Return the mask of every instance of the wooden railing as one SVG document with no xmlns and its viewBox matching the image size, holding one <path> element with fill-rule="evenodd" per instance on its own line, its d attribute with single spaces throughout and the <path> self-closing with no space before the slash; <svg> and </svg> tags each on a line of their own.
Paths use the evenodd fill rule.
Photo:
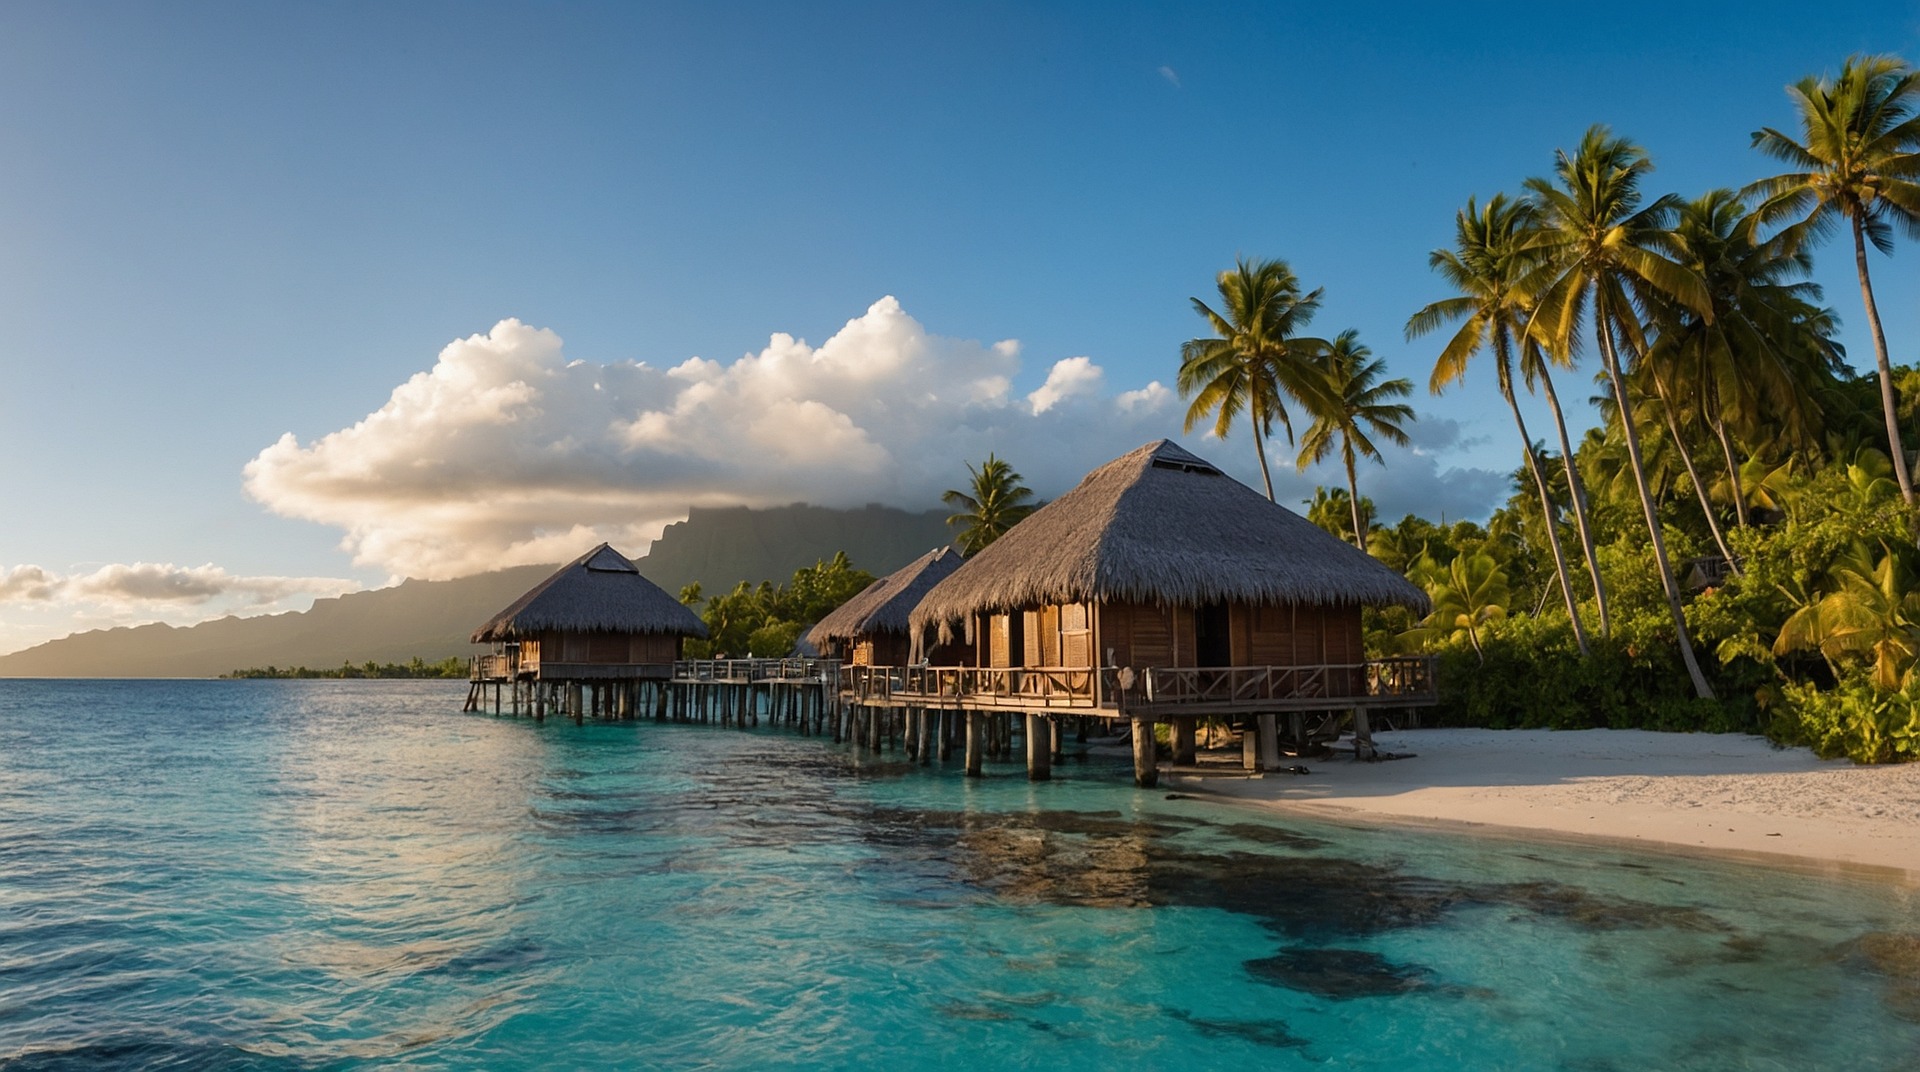
<svg viewBox="0 0 1920 1072">
<path fill-rule="evenodd" d="M 1346 664 L 1198 668 L 1154 667 L 1145 669 L 1041 667 L 993 668 L 850 666 L 840 668 L 840 694 L 850 702 L 874 704 L 895 703 L 926 706 L 1103 709 L 1149 713 L 1191 713 L 1330 708 L 1360 704 L 1383 706 L 1418 706 L 1435 702 L 1435 660 L 1428 656 L 1408 656 Z"/>
<path fill-rule="evenodd" d="M 1024 708 L 1091 708 L 1096 706 L 1095 682 L 1101 671 L 1087 668 L 1049 667 L 995 668 L 851 666 L 841 670 L 841 694 L 849 701 L 865 703 L 953 704 L 957 706 L 1006 706 Z"/>
<path fill-rule="evenodd" d="M 1355 663 L 1292 667 L 1280 666 L 1185 668 L 1153 667 L 1140 675 L 1135 687 L 1122 692 L 1123 708 L 1203 707 L 1217 709 L 1300 708 L 1370 702 L 1381 706 L 1431 704 L 1436 696 L 1434 657 L 1406 656 Z"/>
<path fill-rule="evenodd" d="M 789 682 L 805 681 L 835 684 L 844 672 L 839 659 L 784 658 L 780 659 L 717 659 L 676 661 L 673 665 L 673 680 L 689 682 L 722 682 L 745 683 L 784 681 Z"/>
<path fill-rule="evenodd" d="M 510 680 L 518 670 L 517 656 L 510 654 L 485 654 L 470 657 L 470 681 L 501 681 Z"/>
</svg>

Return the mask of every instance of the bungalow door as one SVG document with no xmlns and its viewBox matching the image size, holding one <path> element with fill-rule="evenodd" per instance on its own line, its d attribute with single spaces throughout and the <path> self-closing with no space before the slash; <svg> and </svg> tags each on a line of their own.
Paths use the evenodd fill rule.
<svg viewBox="0 0 1920 1072">
<path fill-rule="evenodd" d="M 1224 667 L 1232 665 L 1232 652 L 1229 609 L 1226 603 L 1212 603 L 1197 608 L 1195 612 L 1196 664 L 1201 667 Z"/>
</svg>

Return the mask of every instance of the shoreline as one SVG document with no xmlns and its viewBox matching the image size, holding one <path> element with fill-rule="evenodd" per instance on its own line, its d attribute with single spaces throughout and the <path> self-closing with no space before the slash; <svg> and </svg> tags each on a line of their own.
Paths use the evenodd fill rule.
<svg viewBox="0 0 1920 1072">
<path fill-rule="evenodd" d="M 1805 749 L 1780 749 L 1759 737 L 1622 730 L 1520 730 L 1426 729 L 1375 734 L 1378 747 L 1406 759 L 1367 764 L 1337 757 L 1303 761 L 1310 774 L 1245 774 L 1237 768 L 1238 754 L 1212 753 L 1215 763 L 1163 770 L 1162 788 L 1345 825 L 1389 824 L 1510 840 L 1561 842 L 1682 856 L 1704 854 L 1757 866 L 1920 887 L 1920 764 L 1868 767 L 1818 759 Z"/>
</svg>

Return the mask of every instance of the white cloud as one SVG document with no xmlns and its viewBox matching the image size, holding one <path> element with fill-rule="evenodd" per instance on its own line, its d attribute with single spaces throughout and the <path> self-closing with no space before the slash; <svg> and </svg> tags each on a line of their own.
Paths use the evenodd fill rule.
<svg viewBox="0 0 1920 1072">
<path fill-rule="evenodd" d="M 1161 77 L 1176 89 L 1181 88 L 1182 83 L 1177 72 L 1170 66 L 1162 65 L 1156 69 Z"/>
<path fill-rule="evenodd" d="M 229 609 L 251 609 L 274 604 L 295 597 L 330 597 L 359 589 L 359 583 L 350 580 L 269 576 L 240 577 L 212 564 L 194 567 L 138 562 L 131 564 L 110 564 L 87 574 L 68 577 L 61 584 L 62 594 L 69 599 L 111 605 L 161 605 L 200 606 L 218 601 Z"/>
<path fill-rule="evenodd" d="M 71 632 L 161 621 L 178 627 L 228 615 L 250 615 L 307 609 L 314 599 L 338 596 L 362 588 L 357 581 L 333 578 L 235 575 L 216 565 L 190 566 L 138 562 L 129 564 L 110 564 L 63 575 L 29 563 L 0 571 L 0 651 L 9 651 Z"/>
<path fill-rule="evenodd" d="M 58 589 L 59 579 L 37 565 L 20 565 L 0 574 L 0 603 L 20 601 L 44 602 L 52 599 Z"/>
<path fill-rule="evenodd" d="M 1101 387 L 1104 377 L 1103 370 L 1087 357 L 1082 356 L 1064 359 L 1056 362 L 1042 386 L 1027 396 L 1035 415 L 1043 414 L 1064 399 L 1094 393 Z"/>
<path fill-rule="evenodd" d="M 1157 381 L 1152 381 L 1146 387 L 1136 390 L 1123 392 L 1116 396 L 1116 404 L 1122 412 L 1130 413 L 1141 410 L 1154 411 L 1174 404 L 1175 397 L 1173 392 Z"/>
<path fill-rule="evenodd" d="M 0 572 L 0 603 L 56 603 L 110 612 L 171 607 L 202 607 L 215 603 L 225 612 L 256 609 L 295 600 L 337 596 L 361 588 L 357 581 L 330 578 L 263 576 L 238 576 L 212 564 L 194 567 L 138 562 L 100 566 L 91 572 L 59 575 L 36 565 L 22 565 Z"/>
<path fill-rule="evenodd" d="M 990 450 L 1010 460 L 1042 497 L 1058 496 L 1094 465 L 1156 438 L 1178 434 L 1181 410 L 1172 392 L 1158 382 L 1112 395 L 1100 366 L 1085 355 L 1056 361 L 1042 385 L 1022 397 L 1014 392 L 1022 351 L 1014 339 L 991 343 L 932 335 L 888 296 L 816 347 L 785 333 L 729 363 L 694 356 L 666 368 L 630 361 L 601 364 L 566 357 L 559 335 L 511 320 L 445 347 L 433 367 L 396 388 L 383 406 L 352 426 L 304 443 L 288 433 L 244 467 L 247 492 L 279 514 L 339 527 L 356 561 L 402 575 L 439 579 L 519 564 L 564 561 L 602 539 L 636 555 L 692 505 L 770 506 L 799 501 L 838 507 L 878 502 L 928 509 Z M 1234 458 L 1217 459 L 1253 483 L 1252 452 L 1238 432 L 1228 443 L 1203 443 L 1208 453 L 1246 452 L 1246 473 Z M 1432 460 L 1418 463 L 1434 480 Z"/>
</svg>

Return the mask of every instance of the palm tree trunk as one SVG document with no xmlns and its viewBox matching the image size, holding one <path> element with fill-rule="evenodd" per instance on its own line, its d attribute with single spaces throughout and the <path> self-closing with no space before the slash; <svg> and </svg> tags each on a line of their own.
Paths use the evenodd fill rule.
<svg viewBox="0 0 1920 1072">
<path fill-rule="evenodd" d="M 1727 465 L 1736 512 L 1737 525 L 1742 528 L 1749 527 L 1750 523 L 1739 466 L 1736 461 L 1731 439 L 1726 429 L 1724 420 L 1716 416 L 1711 423 L 1722 450 Z"/>
<path fill-rule="evenodd" d="M 1579 612 L 1576 598 L 1572 592 L 1563 550 L 1559 543 L 1552 504 L 1546 480 L 1510 384 L 1503 386 L 1502 393 L 1509 405 L 1521 435 L 1529 470 L 1533 476 L 1540 499 L 1546 527 L 1547 539 L 1551 550 L 1559 585 L 1563 593 L 1577 645 L 1583 658 L 1590 655 L 1587 636 Z"/>
<path fill-rule="evenodd" d="M 1266 495 L 1270 502 L 1276 502 L 1267 460 L 1264 450 L 1262 429 L 1257 419 L 1253 423 L 1253 437 L 1255 444 L 1261 472 L 1265 486 Z"/>
<path fill-rule="evenodd" d="M 1695 491 L 1708 527 L 1730 571 L 1736 576 L 1740 575 L 1740 571 L 1712 509 L 1706 488 L 1685 446 L 1671 400 L 1667 396 L 1664 387 L 1657 375 L 1652 377 L 1658 394 L 1663 404 L 1665 424 Z"/>
<path fill-rule="evenodd" d="M 1886 342 L 1870 280 L 1862 222 L 1855 215 L 1851 220 L 1856 256 L 1856 266 L 1875 350 L 1886 427 L 1895 475 L 1905 503 L 1911 509 L 1915 503 L 1915 492 L 1911 482 L 1897 418 L 1897 409 Z"/>
<path fill-rule="evenodd" d="M 1354 459 L 1351 444 L 1346 443 L 1343 450 L 1345 465 L 1349 483 L 1350 501 L 1354 526 L 1356 546 L 1363 552 L 1367 551 L 1366 531 L 1357 490 L 1357 482 Z"/>
<path fill-rule="evenodd" d="M 1599 626 L 1602 637 L 1610 636 L 1610 612 L 1607 592 L 1597 559 L 1597 553 L 1589 522 L 1587 498 L 1576 460 L 1576 453 L 1571 445 L 1563 412 L 1557 398 L 1550 375 L 1543 363 L 1540 369 L 1540 380 L 1555 422 L 1569 485 L 1576 526 L 1595 593 Z"/>
<path fill-rule="evenodd" d="M 1715 699 L 1714 693 L 1699 667 L 1687 630 L 1678 587 L 1665 551 L 1656 509 L 1646 478 L 1624 377 L 1620 369 L 1606 308 L 1597 301 L 1594 310 L 1596 331 L 1606 368 L 1618 405 L 1631 468 L 1641 503 L 1651 542 L 1674 624 L 1682 658 L 1698 697 L 1704 699 Z"/>
</svg>

